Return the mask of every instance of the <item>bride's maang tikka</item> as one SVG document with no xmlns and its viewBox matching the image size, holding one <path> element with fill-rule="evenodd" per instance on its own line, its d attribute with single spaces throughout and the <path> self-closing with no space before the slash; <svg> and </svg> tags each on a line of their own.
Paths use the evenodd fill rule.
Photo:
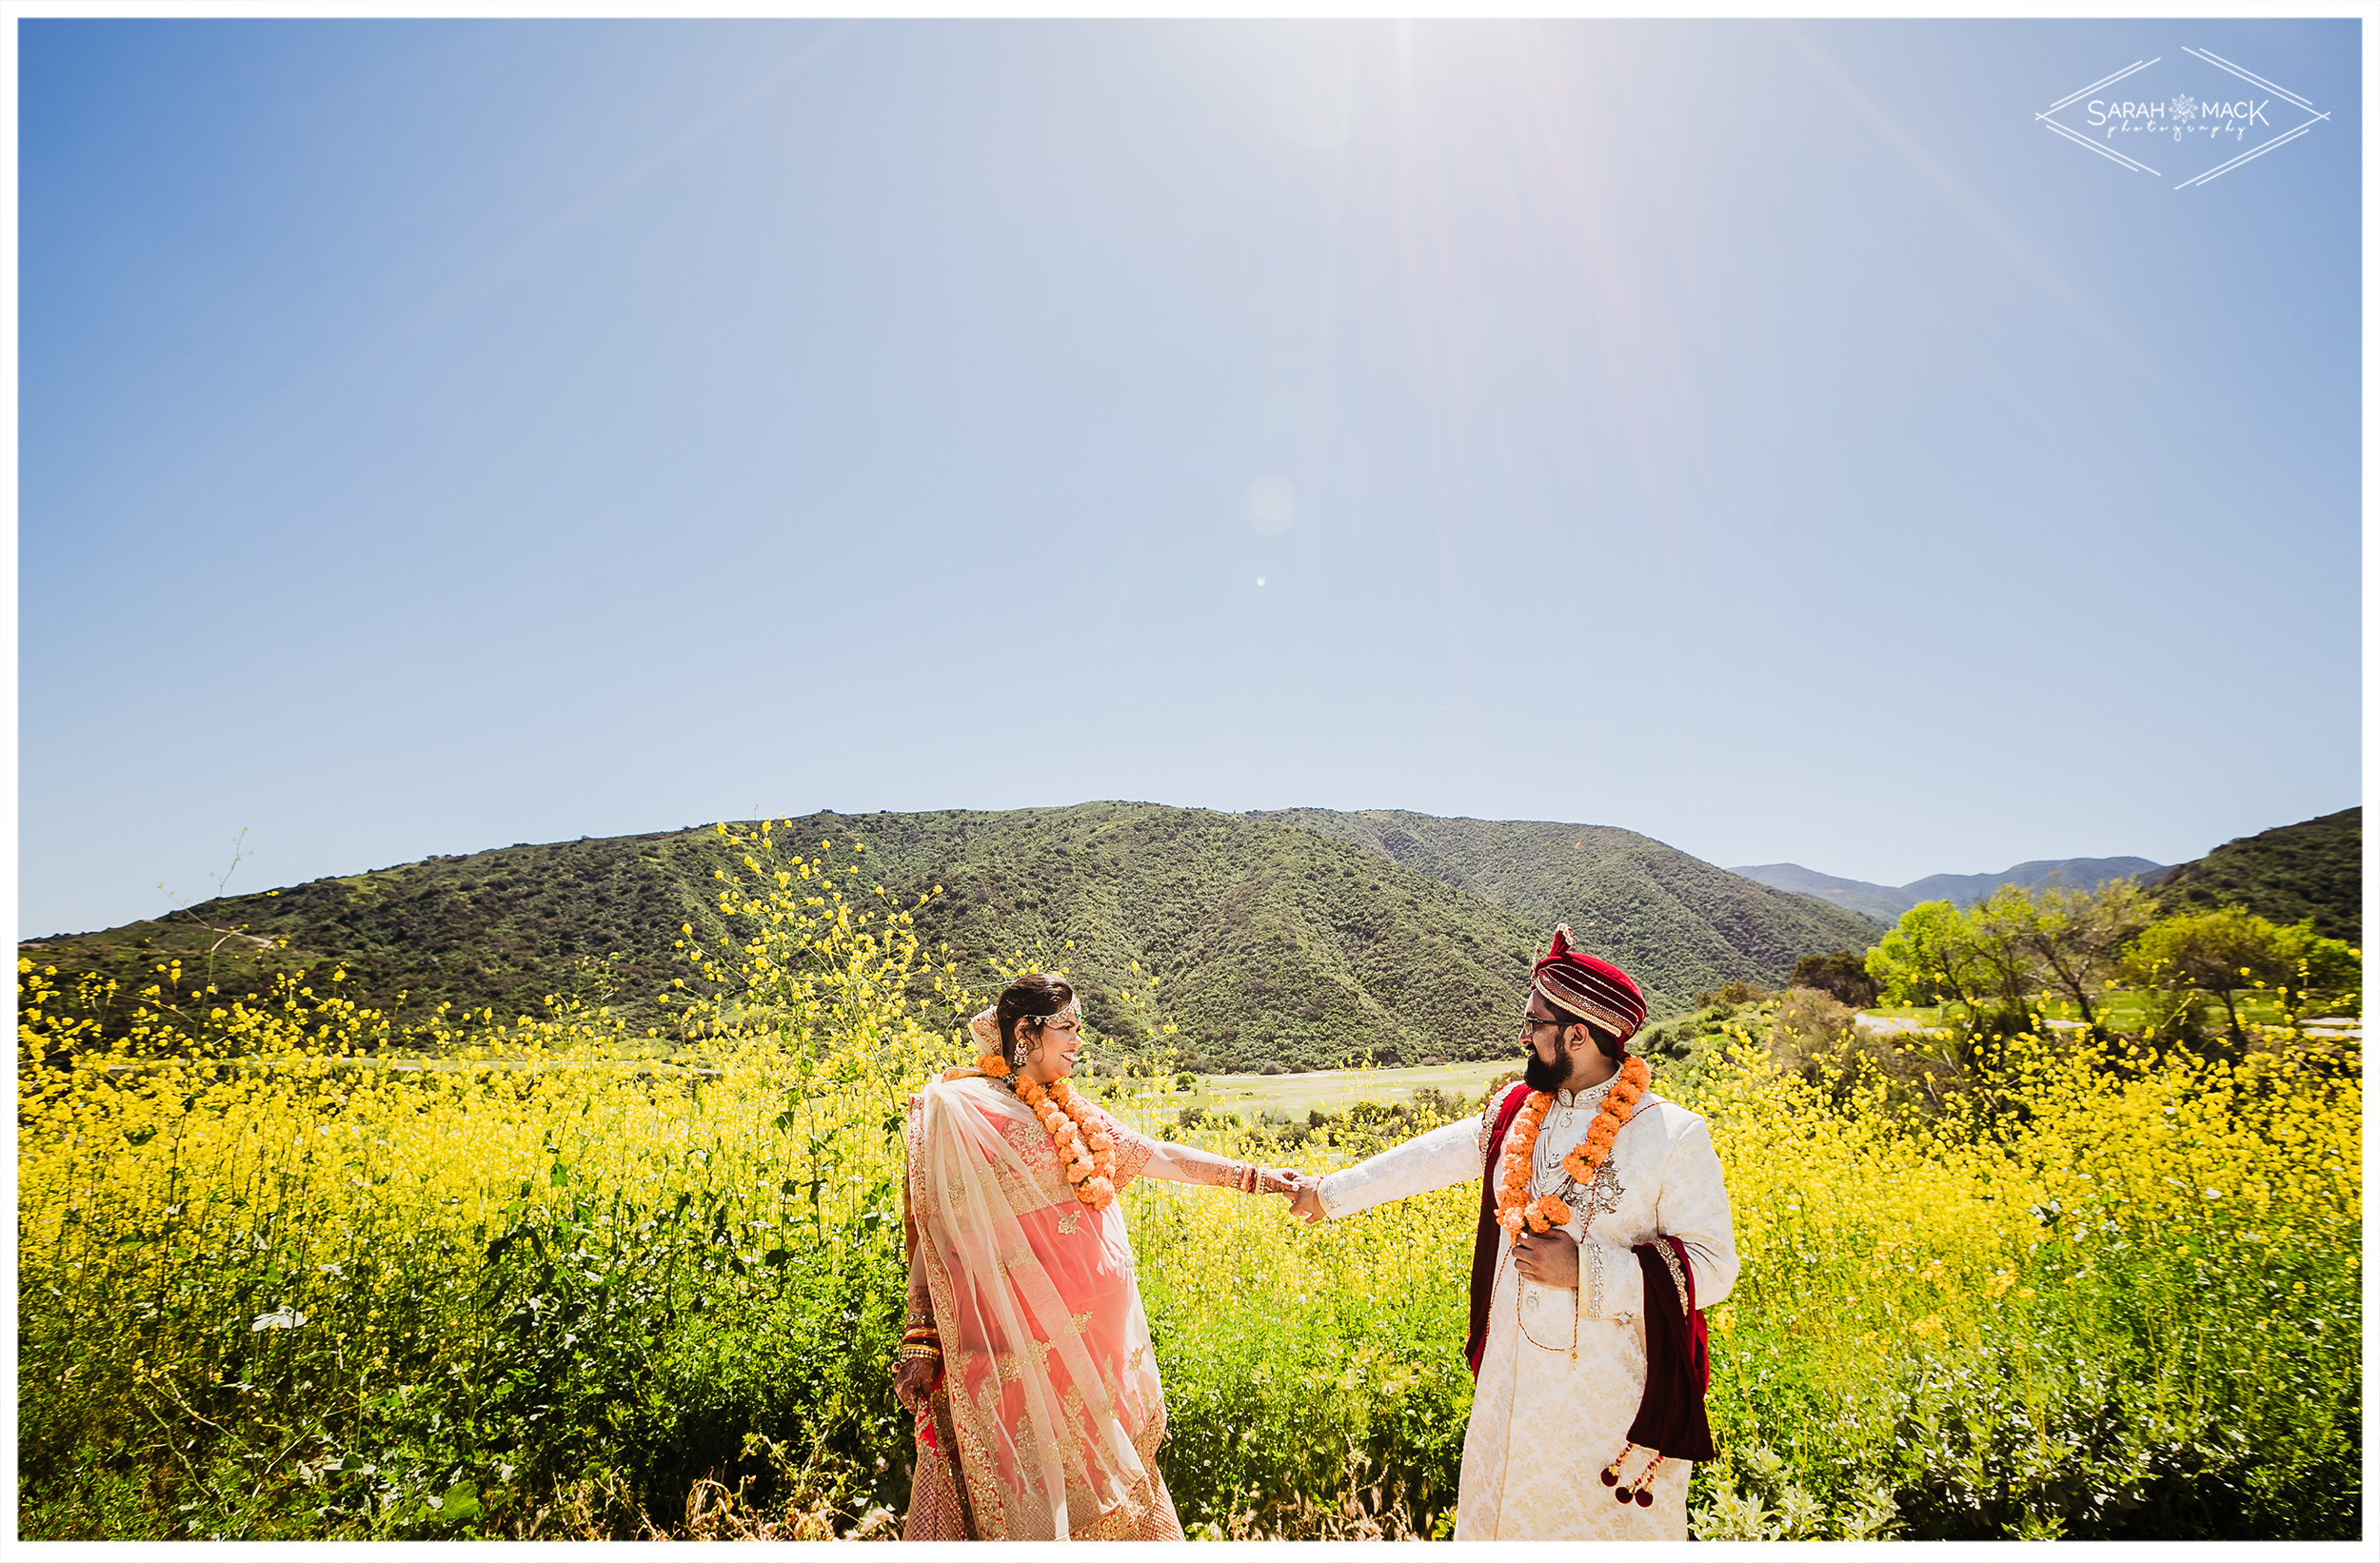
<svg viewBox="0 0 2380 1563">
<path fill-rule="evenodd" d="M 974 1017 L 970 1023 L 970 1030 L 986 1051 L 996 1051 L 1002 1046 L 997 1006 L 986 1008 Z M 1076 997 L 1049 1013 L 1036 1016 L 1030 1015 L 1018 1017 L 1019 1025 L 1045 1026 L 1071 1014 L 1081 1020 L 1080 998 Z"/>
</svg>

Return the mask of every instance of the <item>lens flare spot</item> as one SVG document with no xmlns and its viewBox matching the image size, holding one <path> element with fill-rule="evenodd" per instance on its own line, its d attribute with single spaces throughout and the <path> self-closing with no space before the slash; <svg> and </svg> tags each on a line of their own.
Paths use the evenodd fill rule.
<svg viewBox="0 0 2380 1563">
<path fill-rule="evenodd" d="M 1276 474 L 1268 474 L 1254 480 L 1247 492 L 1246 505 L 1249 524 L 1259 534 L 1273 536 L 1286 531 L 1296 519 L 1298 505 L 1296 491 L 1287 479 Z"/>
</svg>

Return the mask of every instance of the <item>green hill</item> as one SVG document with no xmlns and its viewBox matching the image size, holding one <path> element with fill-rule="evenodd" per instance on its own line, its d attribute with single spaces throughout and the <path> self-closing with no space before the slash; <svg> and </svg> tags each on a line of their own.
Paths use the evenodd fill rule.
<svg viewBox="0 0 2380 1563">
<path fill-rule="evenodd" d="M 1368 1053 L 1383 1063 L 1481 1057 L 1503 1048 L 1503 1018 L 1516 1013 L 1536 931 L 1507 913 L 1366 852 L 1305 832 L 1230 814 L 1107 801 L 1061 809 L 814 818 L 796 826 L 856 833 L 903 900 L 939 882 L 945 893 L 918 915 L 926 938 L 970 954 L 1073 942 L 1094 1025 L 1121 1032 L 1124 1016 L 1108 995 L 1129 984 L 1127 960 L 1162 974 L 1163 1015 L 1183 1030 L 1177 1043 L 1193 1068 L 1322 1067 Z"/>
<path fill-rule="evenodd" d="M 1258 816 L 1358 844 L 1504 909 L 1538 929 L 1567 921 L 1581 943 L 1629 971 L 1663 1014 L 1685 1009 L 1692 996 L 1737 979 L 1781 987 L 1802 955 L 1866 948 L 1890 925 L 1816 898 L 1765 886 L 1624 828 L 1536 821 L 1493 821 L 1391 811 L 1287 810 Z"/>
<path fill-rule="evenodd" d="M 2305 821 L 2269 830 L 2218 846 L 2202 859 L 2177 866 L 2152 888 L 2159 905 L 2169 912 L 2206 910 L 2231 903 L 2286 925 L 2312 917 L 2319 934 L 2360 945 L 2361 877 L 2360 805 Z"/>
<path fill-rule="evenodd" d="M 622 1004 L 641 1029 L 664 1018 L 651 997 L 689 970 L 672 942 L 682 922 L 710 920 L 712 869 L 729 861 L 713 832 L 691 831 L 511 847 L 416 862 L 208 901 L 180 914 L 89 934 L 55 936 L 20 946 L 69 978 L 87 972 L 113 979 L 129 993 L 154 980 L 155 966 L 177 959 L 194 987 L 211 965 L 226 994 L 249 991 L 273 971 L 300 971 L 326 992 L 330 970 L 346 971 L 343 992 L 417 1020 L 446 1001 L 462 1009 L 493 1006 L 502 1017 L 542 1013 L 548 996 Z M 283 940 L 289 948 L 260 953 L 258 944 Z"/>
<path fill-rule="evenodd" d="M 984 957 L 1039 944 L 1069 955 L 1095 1025 L 1132 1049 L 1144 1044 L 1117 991 L 1133 986 L 1128 961 L 1163 975 L 1161 1017 L 1181 1028 L 1174 1045 L 1192 1068 L 1321 1067 L 1367 1055 L 1383 1063 L 1491 1057 L 1506 1051 L 1529 960 L 1559 919 L 1639 976 L 1658 1016 L 1683 1009 L 1692 994 L 1736 978 L 1776 983 L 1799 955 L 1868 942 L 1870 925 L 1834 907 L 1763 888 L 1627 831 L 1318 811 L 1256 816 L 1106 801 L 1059 809 L 809 816 L 780 836 L 790 842 L 864 843 L 865 882 L 904 901 L 941 885 L 918 918 L 921 934 L 983 972 Z M 39 941 L 32 948 L 64 972 L 101 971 L 138 985 L 168 957 L 194 975 L 221 928 L 242 930 L 215 958 L 310 970 L 343 966 L 351 991 L 417 1018 L 442 1003 L 536 1014 L 548 994 L 614 1004 L 640 1028 L 667 1021 L 651 997 L 686 969 L 673 944 L 681 922 L 715 927 L 713 870 L 728 857 L 707 829 L 494 849 L 212 901 L 175 919 Z M 281 940 L 290 948 L 259 958 L 255 941 Z"/>
</svg>

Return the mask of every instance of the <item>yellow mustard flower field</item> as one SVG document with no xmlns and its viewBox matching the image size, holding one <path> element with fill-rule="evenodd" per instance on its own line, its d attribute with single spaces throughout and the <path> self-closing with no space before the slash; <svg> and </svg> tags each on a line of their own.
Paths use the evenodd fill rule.
<svg viewBox="0 0 2380 1563">
<path fill-rule="evenodd" d="M 839 890 L 835 865 L 761 829 L 744 840 L 745 875 L 720 887 L 742 943 L 692 949 L 679 1045 L 659 1050 L 599 1011 L 447 1016 L 416 1036 L 337 996 L 285 986 L 236 997 L 205 971 L 161 970 L 125 1039 L 100 1045 L 41 966 L 20 961 L 20 1527 L 27 1537 L 895 1536 L 912 1447 L 888 1382 L 902 1304 L 899 1125 L 906 1093 L 967 1053 L 962 1023 L 999 977 L 961 973 L 921 950 L 902 909 Z M 2147 1052 L 2070 1031 L 2014 1038 L 1978 1057 L 1946 1104 L 1913 1105 L 1857 1059 L 1780 1064 L 1756 1007 L 1733 1018 L 1727 1046 L 1655 1084 L 1708 1117 L 1735 1201 L 1743 1279 L 1712 1317 L 1714 1463 L 1696 1470 L 1690 1504 L 1701 1537 L 2349 1536 L 2361 1527 L 2360 1055 L 2276 1029 L 2234 1056 Z M 1140 1181 L 1125 1193 L 1172 1420 L 1159 1459 L 1196 1536 L 1450 1535 L 1469 1382 L 1459 1355 L 1477 1189 L 1467 1186 L 1306 1230 L 1278 1201 Z M 1443 1120 L 1444 1098 L 1275 1126 L 1228 1122 L 1171 1129 L 1246 1155 L 1324 1171 Z M 1162 1091 L 1105 1080 L 1114 1109 L 1163 1133 Z"/>
</svg>

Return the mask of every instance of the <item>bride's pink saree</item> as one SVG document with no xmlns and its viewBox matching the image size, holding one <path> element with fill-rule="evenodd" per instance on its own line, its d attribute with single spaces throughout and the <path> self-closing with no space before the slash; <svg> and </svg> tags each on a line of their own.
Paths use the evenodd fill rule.
<svg viewBox="0 0 2380 1563">
<path fill-rule="evenodd" d="M 1165 1410 L 1121 1208 L 1093 1211 L 1077 1199 L 1042 1126 L 1010 1090 L 967 1071 L 925 1088 L 906 1125 L 908 1200 L 941 1338 L 954 1450 L 943 1450 L 930 1421 L 921 1421 L 917 1472 L 906 1533 L 909 1539 L 958 1539 L 965 1535 L 956 1482 L 963 1479 L 976 1539 L 1179 1539 L 1182 1533 L 1152 1455 L 1164 1431 Z M 1112 1121 L 1119 1189 L 1147 1164 L 1151 1143 Z"/>
</svg>

